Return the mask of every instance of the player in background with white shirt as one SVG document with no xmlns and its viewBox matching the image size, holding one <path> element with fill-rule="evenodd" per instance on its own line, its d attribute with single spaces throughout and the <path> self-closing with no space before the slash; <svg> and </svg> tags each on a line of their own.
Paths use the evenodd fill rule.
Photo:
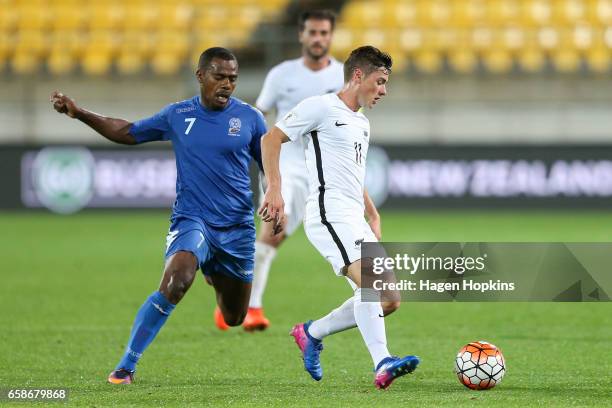
<svg viewBox="0 0 612 408">
<path fill-rule="evenodd" d="M 302 54 L 300 58 L 285 61 L 272 68 L 267 75 L 255 106 L 266 114 L 276 111 L 276 121 L 280 120 L 287 112 L 307 97 L 338 92 L 344 85 L 342 64 L 329 55 L 336 15 L 331 10 L 312 10 L 303 12 L 298 19 L 299 40 L 302 45 Z M 265 330 L 270 324 L 264 314 L 262 301 L 271 265 L 282 242 L 298 228 L 303 219 L 305 203 L 308 195 L 308 181 L 306 177 L 303 148 L 300 141 L 283 145 L 280 160 L 281 171 L 284 176 L 282 188 L 286 206 L 285 210 L 286 218 L 282 224 L 283 231 L 274 235 L 270 223 L 261 223 L 256 243 L 256 257 L 253 283 L 248 312 L 242 325 L 246 331 Z M 215 312 L 215 324 L 222 330 L 228 329 L 218 308 Z"/>
<path fill-rule="evenodd" d="M 358 327 L 374 363 L 376 388 L 385 389 L 397 378 L 415 370 L 420 361 L 417 356 L 392 357 L 387 348 L 384 317 L 399 307 L 399 301 L 394 298 L 364 298 L 361 293 L 372 295 L 371 289 L 362 288 L 361 266 L 371 267 L 371 259 L 361 257 L 361 243 L 379 241 L 362 215 L 371 204 L 364 187 L 365 167 L 370 135 L 369 121 L 360 111 L 361 107 L 372 108 L 386 93 L 386 87 L 392 63 L 390 56 L 374 47 L 364 46 L 353 51 L 344 65 L 344 87 L 339 93 L 307 98 L 290 111 L 262 138 L 262 159 L 268 186 L 259 213 L 265 221 L 274 225 L 284 218 L 284 194 L 282 178 L 286 177 L 279 165 L 279 158 L 282 142 L 303 140 L 309 186 L 309 193 L 304 220 L 305 231 L 310 241 L 331 264 L 337 275 L 347 277 L 355 294 L 323 318 L 294 326 L 291 333 L 302 353 L 305 368 L 314 380 L 321 380 L 323 373 L 320 363 L 323 337 L 351 328 Z"/>
</svg>

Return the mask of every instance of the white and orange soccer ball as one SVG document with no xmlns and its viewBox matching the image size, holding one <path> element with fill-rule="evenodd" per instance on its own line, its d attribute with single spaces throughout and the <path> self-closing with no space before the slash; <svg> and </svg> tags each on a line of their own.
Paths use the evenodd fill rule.
<svg viewBox="0 0 612 408">
<path fill-rule="evenodd" d="M 455 371 L 460 382 L 467 387 L 474 390 L 480 390 L 489 389 L 500 383 L 505 373 L 506 369 L 505 361 L 501 351 L 493 344 L 483 341 L 477 341 L 468 344 L 461 348 L 455 359 Z"/>
</svg>

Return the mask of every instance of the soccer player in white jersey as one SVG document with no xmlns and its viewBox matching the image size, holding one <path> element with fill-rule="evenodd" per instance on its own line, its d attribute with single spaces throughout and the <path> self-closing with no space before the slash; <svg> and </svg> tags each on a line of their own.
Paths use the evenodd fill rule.
<svg viewBox="0 0 612 408">
<path fill-rule="evenodd" d="M 300 58 L 285 61 L 272 68 L 265 79 L 262 90 L 255 105 L 267 115 L 275 111 L 277 121 L 306 97 L 338 92 L 343 86 L 343 64 L 329 55 L 336 15 L 331 10 L 310 10 L 302 13 L 298 19 L 299 40 L 302 45 L 302 54 Z M 285 201 L 285 210 L 286 218 L 282 224 L 282 232 L 273 235 L 271 224 L 263 223 L 260 227 L 256 243 L 256 257 L 253 282 L 248 312 L 242 325 L 246 331 L 265 330 L 270 324 L 263 311 L 263 297 L 270 269 L 277 250 L 284 240 L 298 228 L 303 219 L 305 203 L 308 195 L 308 182 L 306 175 L 303 149 L 300 141 L 293 143 L 287 143 L 281 148 L 280 165 L 281 171 L 284 176 L 282 188 Z M 215 313 L 215 323 L 221 330 L 229 328 L 223 320 L 222 315 L 218 309 Z"/>
<path fill-rule="evenodd" d="M 305 231 L 310 241 L 331 264 L 337 276 L 346 276 L 355 294 L 329 314 L 319 319 L 294 326 L 291 333 L 302 353 L 305 368 L 314 380 L 320 380 L 323 374 L 319 359 L 324 337 L 351 328 L 358 327 L 373 360 L 375 371 L 375 386 L 384 390 L 398 377 L 411 372 L 417 367 L 419 360 L 416 356 L 392 357 L 387 348 L 384 317 L 399 307 L 399 302 L 393 299 L 366 302 L 362 296 L 361 266 L 371 265 L 371 259 L 361 259 L 361 242 L 378 242 L 371 227 L 362 216 L 372 204 L 364 188 L 365 165 L 370 135 L 369 121 L 360 111 L 361 107 L 372 108 L 385 94 L 392 61 L 389 55 L 370 45 L 354 49 L 344 65 L 344 87 L 339 93 L 307 98 L 285 115 L 262 139 L 262 157 L 267 183 L 267 189 L 259 213 L 264 221 L 276 224 L 284 217 L 284 202 L 281 177 L 286 177 L 279 165 L 281 143 L 302 139 L 305 153 L 309 190 L 304 220 Z"/>
</svg>

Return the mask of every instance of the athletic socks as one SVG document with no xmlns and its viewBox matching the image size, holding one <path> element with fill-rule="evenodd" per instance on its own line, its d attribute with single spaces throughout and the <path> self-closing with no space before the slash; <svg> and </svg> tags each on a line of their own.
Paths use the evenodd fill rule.
<svg viewBox="0 0 612 408">
<path fill-rule="evenodd" d="M 340 306 L 325 316 L 315 321 L 309 326 L 308 331 L 309 334 L 316 339 L 321 340 L 326 336 L 352 328 L 356 327 L 356 324 L 354 310 L 354 303 L 355 297 L 351 297 Z"/>
<path fill-rule="evenodd" d="M 137 313 L 126 350 L 125 354 L 115 369 L 123 368 L 130 371 L 134 371 L 136 366 L 144 351 L 155 337 L 176 305 L 170 303 L 160 291 L 156 291 L 146 300 Z"/>
<path fill-rule="evenodd" d="M 276 249 L 270 245 L 257 241 L 255 242 L 255 267 L 253 275 L 252 287 L 250 296 L 249 307 L 254 308 L 262 308 L 262 302 L 263 294 L 265 290 L 272 261 L 276 255 Z"/>
<path fill-rule="evenodd" d="M 362 301 L 361 296 L 362 289 L 355 290 L 354 305 L 354 318 L 372 358 L 375 367 L 385 358 L 390 356 L 387 345 L 383 312 L 380 302 L 366 302 Z"/>
</svg>

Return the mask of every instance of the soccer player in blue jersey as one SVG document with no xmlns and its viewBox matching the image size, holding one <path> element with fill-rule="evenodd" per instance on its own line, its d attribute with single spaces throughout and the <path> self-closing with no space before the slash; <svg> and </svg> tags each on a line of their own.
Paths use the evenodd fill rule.
<svg viewBox="0 0 612 408">
<path fill-rule="evenodd" d="M 126 384 L 133 382 L 136 364 L 193 282 L 198 269 L 202 270 L 208 282 L 215 288 L 217 303 L 227 324 L 236 326 L 242 323 L 248 308 L 254 262 L 255 230 L 249 171 L 250 159 L 254 158 L 261 169 L 260 138 L 267 131 L 262 113 L 232 96 L 238 76 L 237 58 L 227 49 L 215 47 L 202 52 L 195 75 L 200 85 L 200 94 L 190 99 L 168 105 L 155 115 L 133 123 L 125 120 L 106 117 L 81 108 L 70 98 L 57 91 L 50 96 L 55 110 L 85 123 L 106 138 L 119 144 L 134 145 L 146 142 L 166 140 L 172 143 L 176 158 L 177 171 L 176 198 L 173 209 L 165 254 L 165 265 L 160 287 L 144 303 L 137 313 L 125 353 L 113 372 L 108 377 L 109 383 Z"/>
</svg>

